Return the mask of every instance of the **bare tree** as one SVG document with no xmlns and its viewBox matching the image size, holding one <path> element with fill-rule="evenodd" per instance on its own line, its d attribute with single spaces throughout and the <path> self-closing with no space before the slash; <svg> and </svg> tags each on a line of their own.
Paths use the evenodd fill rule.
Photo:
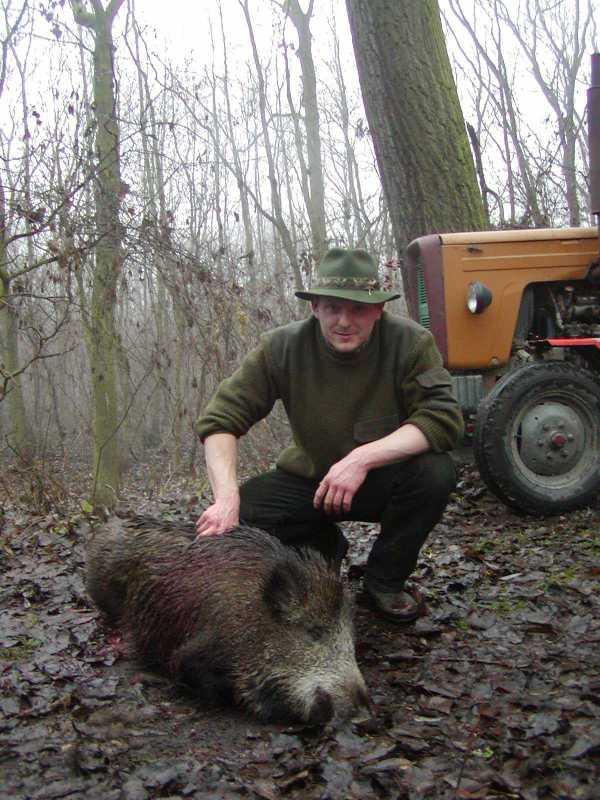
<svg viewBox="0 0 600 800">
<path fill-rule="evenodd" d="M 587 49 L 588 33 L 592 25 L 593 13 L 591 0 L 564 0 L 550 3 L 545 0 L 526 0 L 524 10 L 526 25 L 514 16 L 503 1 L 499 0 L 495 8 L 499 17 L 512 32 L 531 65 L 532 73 L 554 115 L 560 148 L 560 169 L 565 188 L 565 196 L 570 225 L 581 225 L 581 209 L 578 194 L 576 158 L 577 137 L 581 132 L 581 119 L 577 119 L 575 105 L 575 93 L 584 55 Z M 550 55 L 549 63 L 545 64 L 540 49 Z"/>
<path fill-rule="evenodd" d="M 331 21 L 331 33 L 333 41 L 332 57 L 327 65 L 331 75 L 330 82 L 325 84 L 325 98 L 323 106 L 323 115 L 327 128 L 326 148 L 328 155 L 325 170 L 326 179 L 331 188 L 328 198 L 330 205 L 336 208 L 330 223 L 334 242 L 368 248 L 371 252 L 380 253 L 379 230 L 383 217 L 377 201 L 382 192 L 376 171 L 372 140 L 364 123 L 364 112 L 358 91 L 350 88 L 348 78 L 348 64 L 343 61 L 336 23 Z M 367 190 L 362 188 L 365 178 L 369 185 Z M 337 234 L 338 224 L 344 235 Z"/>
<path fill-rule="evenodd" d="M 57 273 L 46 275 L 47 268 L 57 263 L 60 272 L 75 254 L 73 241 L 56 234 L 61 216 L 85 183 L 85 178 L 60 186 L 48 179 L 54 168 L 54 162 L 47 154 L 52 152 L 52 142 L 60 139 L 58 124 L 42 138 L 38 135 L 42 121 L 41 114 L 28 103 L 28 61 L 32 39 L 33 14 L 27 2 L 22 3 L 11 17 L 11 3 L 7 2 L 2 8 L 7 34 L 3 41 L 0 71 L 0 98 L 3 94 L 10 61 L 16 78 L 11 83 L 14 95 L 19 90 L 20 115 L 13 118 L 13 130 L 1 129 L 0 134 L 0 150 L 4 164 L 0 186 L 0 400 L 5 397 L 9 423 L 8 445 L 24 459 L 32 453 L 35 443 L 28 421 L 22 383 L 24 374 L 40 360 L 58 355 L 48 349 L 49 342 L 55 340 L 68 317 L 69 307 L 66 297 L 55 291 L 60 280 Z M 33 175 L 41 171 L 44 177 L 34 186 Z M 46 277 L 52 278 L 53 290 L 48 290 Z M 16 39 L 25 51 L 20 54 Z M 36 145 L 31 145 L 35 133 Z M 5 109 L 8 118 L 12 111 Z"/>
<path fill-rule="evenodd" d="M 269 212 L 262 208 L 262 212 L 268 217 L 277 231 L 285 252 L 294 274 L 296 289 L 303 289 L 302 275 L 299 267 L 296 248 L 284 216 L 281 196 L 279 188 L 279 179 L 277 173 L 267 115 L 267 94 L 262 64 L 260 60 L 247 0 L 238 0 L 243 11 L 247 26 L 251 45 L 257 83 L 259 111 L 260 115 L 263 144 L 268 166 L 268 176 L 271 200 L 271 211 Z"/>
<path fill-rule="evenodd" d="M 116 104 L 112 28 L 116 15 L 125 0 L 111 0 L 105 8 L 100 0 L 91 0 L 93 14 L 76 0 L 70 0 L 75 22 L 91 31 L 94 41 L 93 97 L 96 128 L 95 135 L 95 172 L 94 185 L 96 237 L 95 262 L 92 291 L 86 310 L 86 342 L 90 363 L 93 409 L 94 481 L 92 494 L 94 505 L 114 507 L 121 483 L 122 456 L 119 446 L 119 429 L 123 419 L 118 396 L 115 361 L 118 337 L 115 321 L 115 306 L 123 260 L 122 245 L 122 232 L 119 211 L 123 190 L 120 171 L 120 151 Z"/>
<path fill-rule="evenodd" d="M 250 282 L 253 294 L 255 297 L 257 289 L 255 267 L 255 258 L 249 195 L 247 187 L 247 162 L 243 165 L 240 149 L 236 144 L 234 117 L 230 93 L 230 77 L 228 59 L 228 49 L 221 6 L 219 2 L 219 12 L 223 52 L 223 93 L 226 105 L 226 121 L 229 138 L 232 145 L 231 149 L 235 178 L 239 192 L 244 241 L 244 247 L 242 257 L 247 260 Z"/>
<path fill-rule="evenodd" d="M 584 180 L 587 158 L 582 97 L 578 107 L 577 94 L 583 95 L 583 53 L 594 47 L 595 28 L 591 0 L 556 0 L 525 0 L 516 8 L 502 0 L 484 0 L 475 4 L 448 0 L 447 26 L 456 40 L 457 63 L 465 78 L 464 84 L 471 87 L 472 100 L 477 121 L 477 141 L 481 145 L 482 161 L 494 173 L 499 224 L 544 226 L 565 221 L 573 225 L 580 225 L 585 194 Z M 494 151 L 500 155 L 503 169 L 493 170 Z M 509 207 L 505 224 L 502 202 Z M 530 99 L 537 86 L 537 103 Z M 540 109 L 535 120 L 531 112 Z M 488 184 L 488 194 L 494 196 Z"/>
<path fill-rule="evenodd" d="M 302 185 L 304 189 L 305 201 L 310 223 L 313 260 L 318 262 L 325 251 L 327 240 L 325 208 L 325 195 L 319 115 L 319 108 L 317 96 L 317 81 L 312 51 L 312 39 L 310 24 L 314 6 L 314 0 L 309 0 L 306 11 L 302 10 L 299 0 L 284 0 L 284 3 L 275 2 L 292 21 L 298 36 L 297 55 L 301 66 L 303 119 L 306 137 L 301 137 L 298 123 L 301 109 L 295 109 L 290 88 L 289 69 L 287 58 L 287 48 L 283 47 L 286 58 L 287 93 L 291 111 L 296 127 L 296 144 L 302 171 Z M 305 142 L 306 152 L 306 161 L 303 156 L 303 138 Z"/>
</svg>

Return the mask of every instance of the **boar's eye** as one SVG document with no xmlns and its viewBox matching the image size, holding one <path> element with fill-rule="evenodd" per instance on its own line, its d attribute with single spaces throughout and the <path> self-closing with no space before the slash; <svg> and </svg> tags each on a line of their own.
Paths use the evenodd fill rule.
<svg viewBox="0 0 600 800">
<path fill-rule="evenodd" d="M 312 639 L 316 641 L 321 641 L 325 637 L 326 629 L 323 625 L 317 624 L 316 625 L 312 625 L 307 628 L 307 632 Z"/>
</svg>

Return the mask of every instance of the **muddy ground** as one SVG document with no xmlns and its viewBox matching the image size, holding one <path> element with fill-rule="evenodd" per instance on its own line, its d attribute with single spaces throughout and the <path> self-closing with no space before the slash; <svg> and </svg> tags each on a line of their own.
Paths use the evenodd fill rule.
<svg viewBox="0 0 600 800">
<path fill-rule="evenodd" d="M 356 610 L 357 656 L 371 694 L 374 713 L 337 730 L 262 725 L 232 709 L 205 710 L 159 677 L 144 671 L 132 658 L 117 632 L 109 630 L 84 593 L 82 540 L 86 522 L 64 504 L 35 515 L 14 484 L 4 482 L 0 545 L 0 797 L 12 800 L 190 798 L 201 799 L 350 798 L 600 798 L 600 625 L 599 602 L 600 506 L 549 519 L 532 519 L 509 512 L 485 491 L 473 466 L 462 465 L 459 489 L 425 549 L 415 580 L 426 601 L 426 614 L 413 625 L 398 627 L 380 620 L 358 602 Z M 150 501 L 142 485 L 126 501 L 133 507 L 172 519 L 193 517 L 198 512 L 181 491 Z M 374 531 L 373 525 L 351 524 L 344 529 L 352 544 L 345 572 L 351 591 L 360 598 L 360 574 Z"/>
</svg>

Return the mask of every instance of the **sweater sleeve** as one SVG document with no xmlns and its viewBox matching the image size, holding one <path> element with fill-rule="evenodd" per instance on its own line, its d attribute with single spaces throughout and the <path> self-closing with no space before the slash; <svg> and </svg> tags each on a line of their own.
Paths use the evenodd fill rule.
<svg viewBox="0 0 600 800">
<path fill-rule="evenodd" d="M 264 341 L 246 356 L 239 368 L 219 385 L 215 393 L 194 425 L 194 429 L 202 441 L 213 433 L 230 433 L 239 438 L 270 412 L 279 395 L 274 378 L 269 370 Z"/>
<path fill-rule="evenodd" d="M 407 359 L 406 368 L 400 389 L 408 416 L 405 421 L 413 424 L 421 430 L 428 440 L 434 452 L 442 452 L 452 449 L 457 445 L 464 430 L 464 423 L 462 413 L 454 393 L 450 374 L 443 366 L 442 358 L 429 331 L 423 330 L 414 343 Z"/>
</svg>

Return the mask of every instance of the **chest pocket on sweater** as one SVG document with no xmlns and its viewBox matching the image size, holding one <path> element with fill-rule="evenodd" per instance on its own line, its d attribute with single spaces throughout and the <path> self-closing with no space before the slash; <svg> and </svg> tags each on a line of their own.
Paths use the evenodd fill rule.
<svg viewBox="0 0 600 800">
<path fill-rule="evenodd" d="M 400 418 L 398 414 L 393 414 L 377 418 L 359 421 L 354 424 L 354 440 L 361 444 L 377 440 L 395 431 L 400 425 Z"/>
</svg>

